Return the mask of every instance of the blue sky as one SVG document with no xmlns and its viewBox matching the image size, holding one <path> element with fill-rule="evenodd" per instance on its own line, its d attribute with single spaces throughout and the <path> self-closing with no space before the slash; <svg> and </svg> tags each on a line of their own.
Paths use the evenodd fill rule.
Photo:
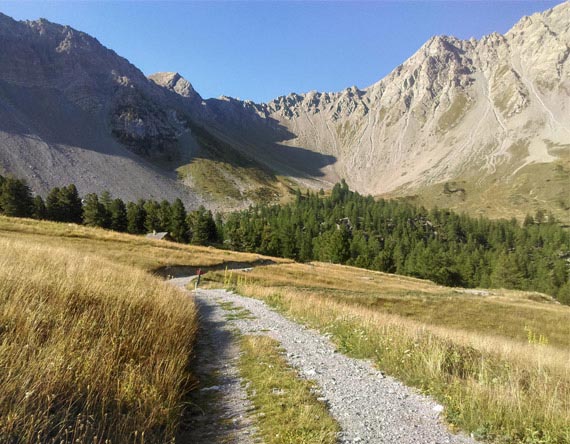
<svg viewBox="0 0 570 444">
<path fill-rule="evenodd" d="M 191 82 L 204 98 L 226 95 L 261 102 L 292 92 L 321 91 L 338 91 L 353 85 L 363 88 L 376 82 L 409 57 L 431 36 L 440 34 L 453 35 L 461 38 L 480 37 L 495 31 L 504 33 L 523 16 L 552 7 L 560 1 L 382 1 L 367 2 L 351 1 L 287 1 L 209 2 L 171 1 L 54 1 L 0 0 L 0 11 L 19 20 L 43 17 L 55 22 L 69 25 L 92 35 L 105 45 L 128 59 L 146 74 L 162 71 L 178 71 Z"/>
</svg>

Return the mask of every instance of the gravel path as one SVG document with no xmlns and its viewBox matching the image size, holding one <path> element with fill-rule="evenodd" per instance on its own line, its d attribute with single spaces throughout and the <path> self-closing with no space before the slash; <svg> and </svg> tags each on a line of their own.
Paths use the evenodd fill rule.
<svg viewBox="0 0 570 444">
<path fill-rule="evenodd" d="M 255 319 L 239 319 L 230 322 L 244 334 L 267 334 L 279 341 L 286 352 L 287 359 L 305 377 L 316 381 L 321 390 L 321 396 L 327 403 L 333 416 L 340 424 L 342 431 L 339 441 L 343 443 L 398 444 L 457 444 L 476 443 L 470 437 L 452 434 L 440 420 L 442 407 L 429 398 L 419 394 L 392 378 L 385 376 L 367 361 L 350 358 L 336 352 L 334 344 L 317 332 L 306 328 L 285 318 L 271 309 L 262 301 L 241 296 L 222 290 L 198 290 L 197 300 L 210 305 L 226 302 L 230 302 L 251 312 Z"/>
<path fill-rule="evenodd" d="M 262 441 L 256 437 L 256 429 L 250 414 L 253 407 L 242 384 L 237 366 L 240 350 L 231 331 L 233 327 L 225 320 L 225 313 L 219 305 L 201 293 L 196 298 L 200 321 L 200 329 L 194 355 L 194 373 L 202 386 L 191 395 L 190 407 L 186 409 L 179 434 L 176 438 L 176 442 L 191 444 L 254 444 Z M 183 289 L 192 278 L 170 279 L 172 284 Z M 211 398 L 208 402 L 205 397 Z"/>
</svg>

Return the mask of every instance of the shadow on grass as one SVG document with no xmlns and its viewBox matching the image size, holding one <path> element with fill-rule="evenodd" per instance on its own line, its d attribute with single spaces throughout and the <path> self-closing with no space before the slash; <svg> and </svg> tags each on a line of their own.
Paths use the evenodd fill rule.
<svg viewBox="0 0 570 444">
<path fill-rule="evenodd" d="M 261 266 L 273 265 L 278 262 L 268 259 L 260 259 L 253 261 L 246 261 L 242 262 L 234 261 L 225 262 L 216 265 L 203 267 L 182 265 L 172 265 L 161 267 L 153 271 L 153 274 L 165 278 L 176 278 L 196 275 L 199 268 L 204 273 L 211 271 L 235 270 L 239 270 Z"/>
</svg>

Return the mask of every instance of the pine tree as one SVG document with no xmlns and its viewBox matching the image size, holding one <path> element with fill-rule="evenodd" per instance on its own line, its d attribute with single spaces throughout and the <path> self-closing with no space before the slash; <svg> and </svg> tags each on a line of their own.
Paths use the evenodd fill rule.
<svg viewBox="0 0 570 444">
<path fill-rule="evenodd" d="M 4 179 L 0 189 L 0 208 L 5 215 L 15 217 L 31 217 L 33 212 L 33 200 L 30 188 L 26 185 L 25 181 L 8 177 Z"/>
<path fill-rule="evenodd" d="M 198 210 L 193 211 L 188 214 L 187 219 L 188 227 L 191 234 L 191 243 L 198 245 L 204 245 L 216 241 L 216 226 L 211 211 L 208 211 L 201 205 Z"/>
<path fill-rule="evenodd" d="M 82 223 L 82 203 L 75 185 L 71 184 L 66 187 L 61 188 L 59 192 L 59 206 L 63 213 L 63 221 L 74 223 Z"/>
<path fill-rule="evenodd" d="M 104 191 L 99 198 L 99 201 L 103 208 L 102 215 L 102 228 L 111 228 L 111 207 L 113 199 L 109 191 Z"/>
<path fill-rule="evenodd" d="M 183 204 L 180 199 L 176 199 L 170 208 L 170 227 L 169 227 L 171 235 L 176 242 L 186 243 L 188 240 L 188 226 L 186 220 L 187 215 Z"/>
<path fill-rule="evenodd" d="M 160 223 L 160 214 L 159 216 L 160 206 L 156 201 L 152 200 L 145 201 L 144 208 L 146 214 L 144 226 L 147 232 L 159 231 L 163 231 L 163 228 Z"/>
<path fill-rule="evenodd" d="M 559 290 L 556 296 L 559 302 L 560 302 L 564 304 L 570 305 L 570 280 L 564 284 Z"/>
<path fill-rule="evenodd" d="M 43 198 L 39 195 L 38 195 L 34 197 L 33 202 L 33 206 L 32 217 L 35 219 L 39 220 L 43 220 L 47 218 L 47 212 L 45 204 Z"/>
<path fill-rule="evenodd" d="M 143 200 L 139 200 L 137 203 L 129 202 L 127 206 L 127 231 L 132 234 L 143 234 L 146 232 L 145 227 L 146 212 L 144 208 L 145 203 Z"/>
<path fill-rule="evenodd" d="M 110 228 L 116 231 L 123 232 L 127 231 L 127 223 L 128 225 L 127 216 L 127 212 L 126 207 L 124 203 L 120 198 L 115 198 L 111 203 L 109 208 L 110 218 Z"/>
<path fill-rule="evenodd" d="M 215 217 L 216 235 L 215 243 L 223 244 L 224 240 L 224 225 L 222 217 L 220 213 L 216 213 Z"/>
<path fill-rule="evenodd" d="M 46 201 L 46 211 L 48 219 L 54 221 L 61 221 L 65 220 L 64 210 L 62 207 L 60 197 L 60 187 L 54 187 L 48 194 Z"/>
<path fill-rule="evenodd" d="M 315 248 L 318 252 L 318 256 L 320 260 L 335 263 L 345 263 L 350 256 L 350 233 L 345 225 L 341 224 L 338 228 L 334 228 L 330 231 L 328 231 L 316 240 L 316 244 Z"/>
<path fill-rule="evenodd" d="M 502 253 L 495 262 L 492 273 L 490 278 L 492 286 L 498 288 L 508 288 L 513 289 L 518 287 L 522 284 L 523 276 L 518 265 L 514 254 L 510 254 Z"/>
<path fill-rule="evenodd" d="M 307 262 L 313 259 L 313 240 L 310 232 L 307 230 L 300 234 L 299 242 L 298 247 L 298 260 L 302 262 Z"/>
<path fill-rule="evenodd" d="M 105 208 L 99 201 L 97 194 L 91 193 L 86 196 L 83 208 L 83 223 L 88 226 L 101 227 L 105 227 L 107 220 L 107 216 Z"/>
<path fill-rule="evenodd" d="M 160 232 L 161 231 L 169 231 L 171 223 L 171 203 L 166 200 L 161 200 L 160 207 L 158 213 L 159 224 L 161 228 Z"/>
</svg>

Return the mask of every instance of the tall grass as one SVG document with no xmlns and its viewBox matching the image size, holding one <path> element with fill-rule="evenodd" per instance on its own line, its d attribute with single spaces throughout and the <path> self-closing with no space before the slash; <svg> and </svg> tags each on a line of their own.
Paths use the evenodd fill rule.
<svg viewBox="0 0 570 444">
<path fill-rule="evenodd" d="M 197 246 L 147 239 L 143 236 L 133 235 L 68 223 L 61 223 L 18 218 L 11 218 L 0 215 L 0 239 L 16 239 L 39 243 L 47 246 L 64 247 L 87 254 L 93 254 L 108 259 L 114 263 L 129 265 L 151 272 L 166 266 L 187 266 L 204 267 L 218 265 L 228 261 L 243 262 L 251 262 L 264 257 L 256 254 L 240 253 L 208 247 Z M 275 262 L 291 262 L 284 259 L 274 259 Z"/>
<path fill-rule="evenodd" d="M 196 311 L 192 300 L 143 271 L 80 252 L 31 242 L 0 239 L 0 388 L 0 443 L 28 442 L 49 443 L 155 443 L 172 441 L 179 417 L 184 394 L 190 379 L 188 364 L 196 329 Z"/>
<path fill-rule="evenodd" d="M 320 330 L 331 337 L 340 350 L 352 356 L 374 360 L 382 370 L 434 396 L 446 406 L 447 419 L 452 425 L 472 433 L 476 437 L 499 443 L 542 444 L 561 444 L 570 442 L 570 355 L 568 350 L 529 339 L 525 342 L 480 331 L 463 330 L 424 323 L 381 311 L 380 307 L 354 304 L 351 300 L 342 301 L 332 291 L 330 298 L 320 292 L 311 292 L 304 288 L 276 286 L 235 275 L 233 285 L 243 294 L 262 299 L 297 320 Z M 271 267 L 271 273 L 278 282 L 281 266 Z"/>
</svg>

